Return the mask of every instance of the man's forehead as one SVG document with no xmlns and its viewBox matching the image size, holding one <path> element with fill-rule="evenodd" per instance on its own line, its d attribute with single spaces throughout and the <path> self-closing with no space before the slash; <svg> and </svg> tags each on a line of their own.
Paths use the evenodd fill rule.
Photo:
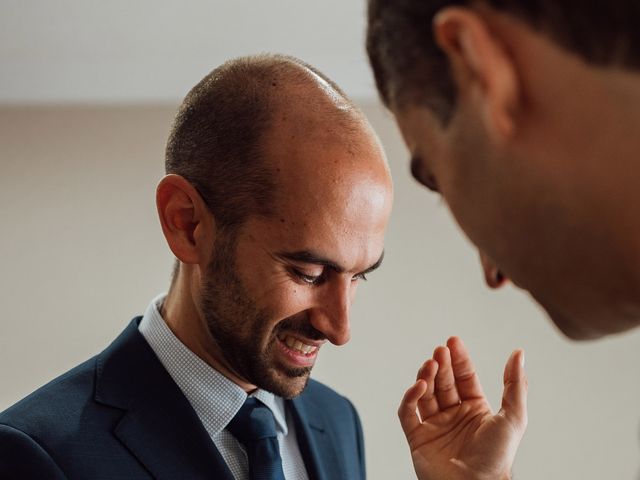
<svg viewBox="0 0 640 480">
<path fill-rule="evenodd" d="M 344 190 L 350 186 L 344 184 L 354 182 L 365 176 L 377 176 L 377 181 L 384 182 L 387 169 L 383 154 L 374 138 L 361 125 L 353 125 L 343 128 L 329 121 L 325 126 L 316 126 L 299 123 L 294 127 L 273 131 L 269 138 L 265 140 L 265 165 L 273 171 L 277 190 L 276 195 L 286 202 L 293 196 L 296 202 L 306 202 L 313 197 L 324 202 L 341 193 L 349 193 Z"/>
</svg>

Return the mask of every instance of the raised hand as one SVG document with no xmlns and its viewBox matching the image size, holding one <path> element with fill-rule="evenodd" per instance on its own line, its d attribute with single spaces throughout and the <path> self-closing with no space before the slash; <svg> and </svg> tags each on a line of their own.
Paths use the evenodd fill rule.
<svg viewBox="0 0 640 480">
<path fill-rule="evenodd" d="M 484 394 L 473 364 L 463 343 L 458 337 L 448 339 L 447 346 L 436 347 L 432 359 L 427 360 L 419 370 L 416 383 L 406 392 L 398 411 L 399 418 L 410 447 L 413 462 L 419 480 L 499 480 L 511 478 L 511 468 L 518 446 L 526 428 L 527 420 L 526 402 L 527 392 L 527 381 L 524 371 L 524 352 L 520 350 L 514 351 L 507 362 L 504 373 L 504 390 L 501 409 L 494 415 Z"/>
</svg>

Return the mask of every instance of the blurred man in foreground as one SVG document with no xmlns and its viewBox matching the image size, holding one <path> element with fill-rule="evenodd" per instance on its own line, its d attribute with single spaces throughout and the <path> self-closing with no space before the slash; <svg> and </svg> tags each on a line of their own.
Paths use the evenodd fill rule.
<svg viewBox="0 0 640 480">
<path fill-rule="evenodd" d="M 381 97 L 395 116 L 411 155 L 411 167 L 416 180 L 443 196 L 457 222 L 480 251 L 488 284 L 496 288 L 507 277 L 533 295 L 564 334 L 575 339 L 590 339 L 635 328 L 640 322 L 640 109 L 640 30 L 640 7 L 633 1 L 570 2 L 565 0 L 519 1 L 490 1 L 369 0 L 367 48 Z M 509 400 L 490 426 L 479 421 L 473 406 L 475 378 L 465 366 L 456 374 L 456 346 L 450 349 L 454 375 L 442 384 L 437 381 L 438 358 L 431 359 L 418 376 L 423 379 L 410 389 L 401 407 L 401 416 L 420 478 L 508 478 L 513 455 L 526 423 L 526 414 L 511 415 Z M 450 401 L 430 400 L 434 381 L 436 390 L 457 391 Z M 437 439 L 447 438 L 449 449 L 436 459 Z M 440 460 L 442 470 L 428 470 Z M 417 405 L 422 418 L 414 417 Z"/>
</svg>

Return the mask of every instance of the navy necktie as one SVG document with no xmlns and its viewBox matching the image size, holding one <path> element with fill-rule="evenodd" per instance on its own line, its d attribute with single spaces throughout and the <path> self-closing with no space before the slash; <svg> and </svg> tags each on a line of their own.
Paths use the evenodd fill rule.
<svg viewBox="0 0 640 480">
<path fill-rule="evenodd" d="M 270 409 L 253 397 L 249 397 L 227 427 L 234 436 L 245 448 L 247 453 L 249 466 L 249 480 L 285 480 L 279 448 L 274 417 Z"/>
</svg>

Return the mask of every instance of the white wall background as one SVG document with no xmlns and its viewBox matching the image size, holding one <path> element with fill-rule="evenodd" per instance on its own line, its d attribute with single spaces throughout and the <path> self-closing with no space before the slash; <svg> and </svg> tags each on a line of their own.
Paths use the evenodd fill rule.
<svg viewBox="0 0 640 480">
<path fill-rule="evenodd" d="M 0 0 L 0 102 L 74 101 L 79 102 L 140 102 L 175 101 L 183 97 L 186 89 L 210 70 L 228 58 L 265 51 L 291 54 L 304 59 L 327 72 L 352 96 L 373 96 L 374 88 L 364 52 L 364 19 L 365 4 L 363 0 L 188 0 L 184 1 L 166 0 Z"/>
<path fill-rule="evenodd" d="M 378 108 L 362 47 L 364 5 L 359 1 L 253 1 L 129 2 L 0 0 L 0 145 L 0 306 L 0 410 L 106 346 L 134 315 L 141 313 L 153 295 L 166 289 L 172 261 L 157 222 L 153 202 L 155 184 L 162 174 L 163 147 L 175 107 L 184 93 L 209 70 L 230 56 L 269 50 L 295 54 L 320 67 L 360 100 L 387 148 L 396 185 L 396 206 L 388 234 L 386 263 L 359 291 L 353 315 L 353 341 L 345 347 L 324 349 L 314 375 L 354 400 L 364 421 L 370 479 L 413 478 L 409 457 L 394 412 L 417 367 L 438 343 L 454 333 L 463 337 L 474 355 L 486 391 L 495 406 L 499 404 L 503 363 L 513 348 L 525 347 L 530 385 L 530 425 L 515 464 L 516 479 L 638 479 L 640 432 L 640 332 L 581 345 L 564 340 L 525 295 L 511 288 L 495 293 L 484 288 L 475 253 L 452 222 L 444 205 L 409 179 L 407 155 L 390 118 Z"/>
</svg>

